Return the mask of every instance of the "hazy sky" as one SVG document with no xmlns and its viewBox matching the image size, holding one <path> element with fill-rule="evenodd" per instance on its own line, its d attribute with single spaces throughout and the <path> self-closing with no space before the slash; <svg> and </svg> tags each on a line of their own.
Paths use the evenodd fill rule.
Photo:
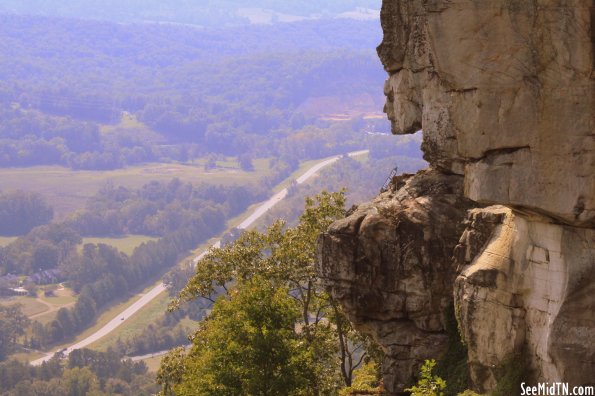
<svg viewBox="0 0 595 396">
<path fill-rule="evenodd" d="M 260 23 L 289 22 L 306 18 L 331 18 L 344 17 L 360 19 L 368 19 L 377 18 L 382 0 L 328 0 L 322 1 L 310 0 L 188 0 L 26 0 L 0 0 L 0 12 L 18 13 L 38 15 L 100 19 L 121 22 L 136 22 L 147 21 L 192 24 L 204 26 L 218 26 Z"/>
</svg>

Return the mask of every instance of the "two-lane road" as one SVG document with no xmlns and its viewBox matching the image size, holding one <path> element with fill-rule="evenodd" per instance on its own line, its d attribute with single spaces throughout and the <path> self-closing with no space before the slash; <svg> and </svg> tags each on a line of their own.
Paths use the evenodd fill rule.
<svg viewBox="0 0 595 396">
<path fill-rule="evenodd" d="M 65 356 L 74 350 L 86 347 L 107 335 L 125 322 L 133 315 L 167 289 L 165 285 L 161 282 L 153 288 L 98 330 L 86 338 L 62 350 Z M 269 210 L 286 197 L 289 189 L 285 188 L 275 194 L 268 200 L 259 205 L 252 214 L 239 224 L 238 228 L 246 229 Z M 318 173 L 322 169 L 338 161 L 342 156 L 338 155 L 329 158 L 316 164 L 311 167 L 295 180 L 298 184 L 302 184 Z M 58 350 L 47 354 L 47 355 L 41 358 L 31 361 L 31 365 L 39 365 L 51 358 Z M 351 157 L 362 155 L 368 153 L 368 149 L 349 153 L 347 155 Z M 193 260 L 195 264 L 208 252 L 204 251 Z M 220 248 L 220 239 L 210 246 L 216 248 Z"/>
</svg>

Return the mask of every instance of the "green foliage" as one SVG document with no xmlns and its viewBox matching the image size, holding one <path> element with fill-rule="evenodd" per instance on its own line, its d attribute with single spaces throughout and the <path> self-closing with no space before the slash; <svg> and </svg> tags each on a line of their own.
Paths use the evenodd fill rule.
<svg viewBox="0 0 595 396">
<path fill-rule="evenodd" d="M 352 385 L 344 388 L 339 391 L 339 396 L 347 396 L 359 394 L 383 394 L 382 388 L 380 385 L 378 365 L 373 361 L 369 361 L 354 371 L 354 377 Z"/>
<path fill-rule="evenodd" d="M 444 379 L 447 385 L 444 391 L 444 396 L 455 396 L 466 389 L 469 385 L 469 375 L 467 355 L 467 347 L 462 343 L 454 310 L 454 304 L 448 307 L 444 312 L 444 318 L 448 340 L 447 348 L 443 356 L 441 356 L 435 368 L 435 374 Z"/>
<path fill-rule="evenodd" d="M 53 210 L 45 201 L 42 195 L 37 193 L 22 191 L 16 191 L 14 192 L 4 193 L 0 192 L 0 235 L 6 236 L 9 235 L 20 235 L 28 233 L 32 229 L 37 226 L 48 223 L 53 218 Z"/>
<path fill-rule="evenodd" d="M 436 375 L 433 375 L 432 371 L 437 362 L 433 360 L 426 360 L 420 370 L 420 377 L 417 384 L 410 388 L 404 389 L 412 394 L 412 396 L 444 396 L 444 390 L 446 387 L 445 381 L 440 377 Z"/>
<path fill-rule="evenodd" d="M 214 306 L 212 313 L 194 336 L 193 347 L 185 361 L 185 372 L 179 385 L 175 387 L 175 395 L 303 395 L 311 387 L 313 350 L 304 342 L 295 330 L 300 314 L 299 305 L 288 293 L 286 289 L 275 287 L 271 282 L 255 276 L 233 292 L 228 300 L 221 297 Z"/>
<path fill-rule="evenodd" d="M 283 222 L 277 221 L 264 232 L 246 231 L 234 242 L 217 249 L 213 249 L 198 263 L 195 274 L 181 291 L 180 298 L 172 304 L 172 310 L 182 302 L 202 297 L 213 301 L 219 297 L 215 304 L 216 308 L 195 336 L 193 349 L 186 358 L 176 358 L 178 351 L 162 368 L 160 379 L 165 394 L 173 389 L 187 389 L 186 393 L 200 385 L 214 394 L 333 394 L 340 384 L 351 385 L 353 371 L 362 364 L 368 355 L 364 349 L 367 340 L 358 337 L 336 303 L 326 294 L 318 283 L 315 270 L 317 238 L 333 221 L 344 215 L 344 193 L 322 193 L 313 198 L 307 198 L 305 208 L 296 227 L 286 227 Z M 285 374 L 284 383 L 293 384 L 293 391 L 286 390 L 269 393 L 254 393 L 250 390 L 256 384 L 269 382 L 260 373 L 266 370 L 262 366 L 264 361 L 275 362 L 286 367 L 287 372 L 276 368 L 272 371 Z M 240 367 L 227 367 L 242 354 L 245 365 Z M 270 380 L 269 387 L 277 387 L 274 374 L 266 374 Z M 217 355 L 219 349 L 232 355 Z M 179 364 L 184 367 L 181 379 Z"/>
<path fill-rule="evenodd" d="M 62 222 L 39 226 L 0 250 L 0 273 L 30 274 L 36 283 L 43 283 L 41 270 L 51 269 L 57 278 L 51 283 L 68 280 L 73 290 L 79 295 L 74 307 L 60 310 L 56 318 L 45 325 L 34 325 L 27 346 L 42 348 L 68 339 L 92 323 L 101 308 L 116 299 L 122 297 L 152 277 L 178 262 L 180 255 L 223 229 L 226 219 L 242 211 L 250 204 L 263 196 L 265 189 L 252 186 L 191 185 L 175 178 L 167 183 L 153 181 L 135 190 L 108 183 L 88 201 L 87 207 Z M 122 234 L 132 230 L 164 237 L 139 244 L 129 256 L 106 244 L 85 244 L 80 250 L 81 234 Z M 179 328 L 174 331 L 152 332 L 145 334 L 154 336 L 149 343 L 145 338 L 130 346 L 129 350 L 143 350 L 159 346 L 161 350 L 184 342 L 184 336 Z M 10 285 L 3 281 L 0 291 L 7 293 Z M 200 308 L 193 311 L 198 315 L 202 314 Z M 18 205 L 27 206 L 27 199 Z"/>
<path fill-rule="evenodd" d="M 519 395 L 522 388 L 520 386 L 522 382 L 527 380 L 529 363 L 525 349 L 524 349 L 519 352 L 511 355 L 498 365 L 496 372 L 497 385 L 493 392 L 489 395 L 494 396 L 510 396 Z"/>
<path fill-rule="evenodd" d="M 28 318 L 23 314 L 19 305 L 6 306 L 0 305 L 0 361 L 5 359 L 5 358 L 14 348 L 19 337 L 25 334 L 25 330 L 29 322 Z"/>
<path fill-rule="evenodd" d="M 89 394 L 92 392 L 96 392 L 100 390 L 97 378 L 92 371 L 85 367 L 81 368 L 76 367 L 71 369 L 67 369 L 63 372 L 62 376 L 64 383 L 65 391 L 66 396 L 84 396 Z"/>
<path fill-rule="evenodd" d="M 341 140 L 325 129 L 328 123 L 318 121 L 320 128 L 311 128 L 319 114 L 304 114 L 301 105 L 323 95 L 349 104 L 349 99 L 377 93 L 385 74 L 371 49 L 377 44 L 379 31 L 372 21 L 331 20 L 231 29 L 206 30 L 180 26 L 139 24 L 112 24 L 93 21 L 52 19 L 0 14 L 0 40 L 11 43 L 9 52 L 0 55 L 0 80 L 14 83 L 0 85 L 0 166 L 26 166 L 46 164 L 60 164 L 76 169 L 113 169 L 134 164 L 157 161 L 187 161 L 213 152 L 236 156 L 248 153 L 252 158 L 274 156 L 289 161 L 296 152 L 307 152 L 298 159 L 317 158 L 346 151 L 356 142 L 361 148 L 361 137 L 346 127 Z M 303 135 L 296 139 L 289 139 L 295 132 Z M 317 136 L 312 129 L 323 130 Z"/>
<path fill-rule="evenodd" d="M 180 299 L 188 301 L 198 297 L 212 298 L 233 281 L 240 282 L 247 280 L 256 275 L 273 280 L 279 284 L 289 284 L 291 288 L 295 288 L 299 299 L 307 309 L 313 298 L 320 294 L 318 290 L 308 295 L 308 290 L 312 292 L 313 285 L 316 279 L 316 272 L 314 266 L 316 258 L 315 246 L 317 237 L 336 219 L 344 214 L 344 194 L 323 192 L 314 198 L 306 197 L 306 206 L 298 225 L 293 228 L 285 228 L 284 221 L 277 221 L 264 232 L 246 231 L 233 243 L 217 249 L 211 249 L 197 267 L 196 273 L 180 293 Z"/>
<path fill-rule="evenodd" d="M 80 349 L 72 352 L 66 361 L 56 358 L 50 360 L 39 366 L 33 366 L 13 360 L 0 363 L 0 393 L 4 396 L 40 395 L 49 396 L 101 396 L 105 395 L 144 396 L 154 395 L 157 391 L 152 376 L 148 374 L 146 365 L 142 362 L 133 362 L 129 360 L 122 360 L 122 356 L 111 350 L 104 352 L 97 352 L 86 349 Z"/>
</svg>

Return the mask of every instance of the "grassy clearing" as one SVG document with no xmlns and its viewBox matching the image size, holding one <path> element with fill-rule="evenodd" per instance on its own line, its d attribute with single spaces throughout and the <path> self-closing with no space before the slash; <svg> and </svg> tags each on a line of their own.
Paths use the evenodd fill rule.
<svg viewBox="0 0 595 396">
<path fill-rule="evenodd" d="M 143 360 L 147 366 L 149 372 L 151 372 L 156 373 L 159 369 L 162 360 L 165 355 L 161 355 L 163 356 L 159 356 L 148 358 Z"/>
<path fill-rule="evenodd" d="M 51 307 L 44 303 L 39 301 L 34 297 L 24 296 L 16 296 L 8 298 L 4 298 L 0 300 L 0 305 L 6 306 L 10 306 L 20 304 L 22 312 L 28 317 L 40 314 L 49 310 Z"/>
<path fill-rule="evenodd" d="M 224 159 L 220 159 L 215 161 L 216 169 L 233 170 L 242 171 L 238 161 L 236 157 L 225 157 Z M 263 174 L 269 171 L 269 158 L 259 158 L 252 161 L 254 168 L 254 172 L 243 172 L 248 173 Z M 204 167 L 208 159 L 204 157 L 202 158 L 195 159 L 192 163 L 197 166 Z"/>
<path fill-rule="evenodd" d="M 123 114 L 121 118 L 120 123 L 113 125 L 109 124 L 100 126 L 100 132 L 103 134 L 108 134 L 110 133 L 128 129 L 139 129 L 147 131 L 157 135 L 156 132 L 151 131 L 146 125 L 138 120 L 135 115 L 129 114 Z"/>
<path fill-rule="evenodd" d="M 45 296 L 43 292 L 38 294 L 40 299 L 49 304 L 59 307 L 72 304 L 76 302 L 76 297 L 71 289 L 65 288 L 61 288 L 59 287 L 53 291 L 53 295 L 49 296 Z"/>
<path fill-rule="evenodd" d="M 0 236 L 0 247 L 4 247 L 8 245 L 17 239 L 19 237 L 6 237 Z"/>
<path fill-rule="evenodd" d="M 44 354 L 37 352 L 32 351 L 30 352 L 26 352 L 18 353 L 10 355 L 10 359 L 14 359 L 24 363 L 27 363 L 33 360 L 40 358 L 44 356 Z"/>
<path fill-rule="evenodd" d="M 43 313 L 38 316 L 33 317 L 32 319 L 39 322 L 44 325 L 51 322 L 55 319 L 57 314 L 57 310 L 51 310 L 44 313 Z"/>
<path fill-rule="evenodd" d="M 176 177 L 185 182 L 190 182 L 194 184 L 205 182 L 227 185 L 244 185 L 252 183 L 268 172 L 268 160 L 255 160 L 255 172 L 246 172 L 235 168 L 231 169 L 221 168 L 205 171 L 203 167 L 197 164 L 163 163 L 155 163 L 107 171 L 75 171 L 61 166 L 42 166 L 23 168 L 0 168 L 0 178 L 3 190 L 18 189 L 38 192 L 44 195 L 50 205 L 54 207 L 55 217 L 59 219 L 76 210 L 83 208 L 87 199 L 92 196 L 107 182 L 135 189 L 153 180 L 162 181 L 169 181 Z"/>
<path fill-rule="evenodd" d="M 133 252 L 135 248 L 139 246 L 144 242 L 155 241 L 159 238 L 142 235 L 131 235 L 133 234 L 120 237 L 101 238 L 99 237 L 85 237 L 79 247 L 81 252 L 83 245 L 88 243 L 97 244 L 104 244 L 109 245 L 130 256 Z"/>
<path fill-rule="evenodd" d="M 49 308 L 41 313 L 31 315 L 30 318 L 43 324 L 48 323 L 55 319 L 57 312 L 60 308 L 65 308 L 70 307 L 75 304 L 77 298 L 71 289 L 63 287 L 59 285 L 48 285 L 44 287 L 47 290 L 53 290 L 53 296 L 45 296 L 43 289 L 38 294 L 37 301 Z"/>
<path fill-rule="evenodd" d="M 23 296 L 16 296 L 0 300 L 0 304 L 7 306 L 18 304 L 22 305 L 22 310 L 25 315 L 31 319 L 38 321 L 44 324 L 52 321 L 55 317 L 57 312 L 60 308 L 72 306 L 76 301 L 76 297 L 70 289 L 61 287 L 58 285 L 48 285 L 43 288 L 54 289 L 54 296 L 45 296 L 43 290 L 39 291 L 37 297 Z"/>
<path fill-rule="evenodd" d="M 369 153 L 366 153 L 356 156 L 350 158 L 354 159 L 354 160 L 363 164 L 368 162 L 369 158 Z"/>
</svg>

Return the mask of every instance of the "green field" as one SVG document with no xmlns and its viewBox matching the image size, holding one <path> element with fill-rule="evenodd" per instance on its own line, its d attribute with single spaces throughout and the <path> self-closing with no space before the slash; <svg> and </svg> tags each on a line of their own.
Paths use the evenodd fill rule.
<svg viewBox="0 0 595 396">
<path fill-rule="evenodd" d="M 162 360 L 165 355 L 160 355 L 162 356 L 158 356 L 149 358 L 143 360 L 147 366 L 149 372 L 155 373 L 159 370 L 161 363 Z"/>
<path fill-rule="evenodd" d="M 53 295 L 45 296 L 43 292 L 38 293 L 39 299 L 46 303 L 60 307 L 66 305 L 70 305 L 76 302 L 76 297 L 71 289 L 58 286 L 53 292 Z"/>
<path fill-rule="evenodd" d="M 155 241 L 159 238 L 142 235 L 126 235 L 121 237 L 85 237 L 80 245 L 80 249 L 82 250 L 82 246 L 89 243 L 96 244 L 104 244 L 109 245 L 130 256 L 133 252 L 135 248 L 139 246 L 144 242 Z"/>
<path fill-rule="evenodd" d="M 59 285 L 48 285 L 43 288 L 54 290 L 54 296 L 45 296 L 43 290 L 38 291 L 37 297 L 25 296 L 16 296 L 0 299 L 0 305 L 11 306 L 9 305 L 20 304 L 23 313 L 31 319 L 46 323 L 54 319 L 58 310 L 63 307 L 70 307 L 76 302 L 76 298 L 73 294 L 72 290 Z"/>
<path fill-rule="evenodd" d="M 38 301 L 36 298 L 27 296 L 13 296 L 15 297 L 4 298 L 0 299 L 0 305 L 6 306 L 10 306 L 19 304 L 23 313 L 28 317 L 40 314 L 49 310 L 50 307 L 42 302 Z"/>
<path fill-rule="evenodd" d="M 168 163 L 154 163 L 114 170 L 104 171 L 75 171 L 68 168 L 57 166 L 41 166 L 22 168 L 0 168 L 0 178 L 3 190 L 19 189 L 38 192 L 44 195 L 50 205 L 54 207 L 55 217 L 59 219 L 78 209 L 83 208 L 87 199 L 92 196 L 103 186 L 108 182 L 135 189 L 153 180 L 162 181 L 169 181 L 176 177 L 185 182 L 197 183 L 205 182 L 229 185 L 244 185 L 254 182 L 269 171 L 267 159 L 254 160 L 255 172 L 243 172 L 231 158 L 218 162 L 218 168 L 206 172 L 200 163 L 192 164 Z"/>
</svg>

